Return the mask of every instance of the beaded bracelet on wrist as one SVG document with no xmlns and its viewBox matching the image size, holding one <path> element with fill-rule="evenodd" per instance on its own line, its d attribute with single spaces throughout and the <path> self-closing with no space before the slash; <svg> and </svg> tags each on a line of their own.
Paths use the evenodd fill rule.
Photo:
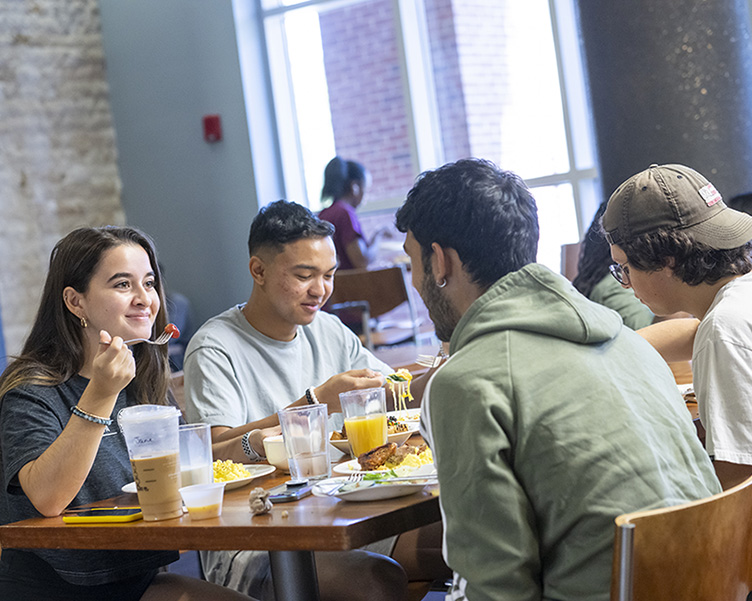
<svg viewBox="0 0 752 601">
<path fill-rule="evenodd" d="M 265 458 L 255 451 L 250 443 L 250 436 L 251 432 L 246 432 L 241 438 L 241 443 L 243 451 L 248 458 L 252 462 L 259 462 L 264 460 Z"/>
<path fill-rule="evenodd" d="M 77 406 L 73 406 L 70 410 L 71 410 L 72 414 L 87 421 L 88 421 L 102 425 L 109 426 L 112 424 L 112 419 L 102 417 L 89 413 L 82 409 Z"/>
<path fill-rule="evenodd" d="M 313 387 L 309 387 L 311 388 L 306 389 L 305 393 L 307 402 L 311 405 L 318 404 L 319 404 L 319 401 L 316 396 Z"/>
</svg>

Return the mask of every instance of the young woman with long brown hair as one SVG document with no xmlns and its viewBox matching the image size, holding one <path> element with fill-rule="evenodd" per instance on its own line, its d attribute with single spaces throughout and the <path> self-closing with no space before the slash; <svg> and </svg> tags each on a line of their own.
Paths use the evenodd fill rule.
<svg viewBox="0 0 752 601">
<path fill-rule="evenodd" d="M 119 494 L 121 487 L 133 478 L 127 453 L 116 419 L 119 410 L 132 404 L 167 404 L 168 370 L 166 346 L 124 344 L 125 339 L 152 338 L 163 331 L 166 324 L 163 289 L 154 247 L 145 235 L 130 227 L 78 228 L 57 243 L 51 254 L 49 270 L 35 322 L 20 355 L 10 363 L 0 378 L 0 524 L 32 517 L 58 515 L 67 507 L 89 503 Z M 39 599 L 249 599 L 242 595 L 205 582 L 167 573 L 157 573 L 159 568 L 177 559 L 177 551 L 138 551 L 36 550 L 3 549 L 0 559 L 0 598 Z"/>
</svg>

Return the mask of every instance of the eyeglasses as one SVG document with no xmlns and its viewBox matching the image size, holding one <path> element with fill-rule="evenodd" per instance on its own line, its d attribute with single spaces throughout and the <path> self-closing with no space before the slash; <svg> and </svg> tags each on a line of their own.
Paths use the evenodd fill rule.
<svg viewBox="0 0 752 601">
<path fill-rule="evenodd" d="M 608 266 L 612 276 L 623 286 L 630 286 L 629 268 L 628 264 L 621 264 L 615 263 Z"/>
</svg>

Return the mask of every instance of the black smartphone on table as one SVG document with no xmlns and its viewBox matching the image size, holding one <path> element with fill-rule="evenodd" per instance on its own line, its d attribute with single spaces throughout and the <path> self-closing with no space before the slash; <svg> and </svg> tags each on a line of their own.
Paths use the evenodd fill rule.
<svg viewBox="0 0 752 601">
<path fill-rule="evenodd" d="M 70 510 L 63 513 L 63 522 L 68 523 L 101 523 L 124 522 L 135 521 L 144 518 L 140 507 L 102 507 L 83 510 Z"/>
<path fill-rule="evenodd" d="M 312 485 L 309 485 L 307 481 L 288 481 L 287 483 L 273 488 L 269 490 L 270 494 L 269 499 L 272 503 L 278 503 L 296 501 L 301 499 L 311 494 L 312 489 Z"/>
</svg>

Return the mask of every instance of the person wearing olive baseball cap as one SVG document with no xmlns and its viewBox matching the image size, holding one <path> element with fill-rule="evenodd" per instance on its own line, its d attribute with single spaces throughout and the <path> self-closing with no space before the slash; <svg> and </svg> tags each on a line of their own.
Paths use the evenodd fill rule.
<svg viewBox="0 0 752 601">
<path fill-rule="evenodd" d="M 695 243 L 704 245 L 711 249 L 734 249 L 752 240 L 752 216 L 727 208 L 715 187 L 699 173 L 688 167 L 676 164 L 652 165 L 646 170 L 633 176 L 619 187 L 611 197 L 602 223 L 610 245 L 628 242 L 641 235 L 663 230 L 668 231 L 682 231 L 690 235 Z"/>
<path fill-rule="evenodd" d="M 658 316 L 686 311 L 701 321 L 673 320 L 651 326 L 640 332 L 666 356 L 666 347 L 691 349 L 693 380 L 701 421 L 706 430 L 706 445 L 724 489 L 739 483 L 752 474 L 752 354 L 752 216 L 727 207 L 717 189 L 698 172 L 683 164 L 653 165 L 628 179 L 611 196 L 602 219 L 602 229 L 611 247 L 611 273 L 623 286 L 632 288 L 636 296 Z"/>
</svg>

